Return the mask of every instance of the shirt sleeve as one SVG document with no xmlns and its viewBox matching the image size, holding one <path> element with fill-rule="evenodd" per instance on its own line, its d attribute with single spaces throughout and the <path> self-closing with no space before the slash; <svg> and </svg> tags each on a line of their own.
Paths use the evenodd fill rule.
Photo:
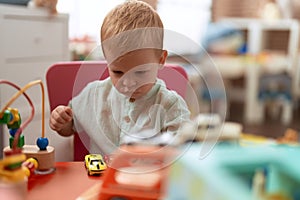
<svg viewBox="0 0 300 200">
<path fill-rule="evenodd" d="M 175 96 L 177 97 L 176 100 L 172 103 L 171 103 L 169 109 L 168 107 L 165 119 L 165 124 L 164 131 L 169 132 L 176 134 L 181 125 L 185 123 L 190 121 L 190 112 L 188 108 L 186 103 L 182 97 L 178 95 Z"/>
<path fill-rule="evenodd" d="M 89 119 L 89 112 L 90 114 L 92 110 L 91 109 L 92 106 L 87 106 L 90 105 L 91 98 L 94 94 L 95 89 L 97 81 L 89 83 L 77 96 L 76 96 L 70 100 L 69 105 L 72 108 L 73 112 L 73 130 L 75 130 L 77 132 L 82 132 L 84 128 L 82 127 L 80 122 L 84 123 L 85 124 L 87 119 Z"/>
</svg>

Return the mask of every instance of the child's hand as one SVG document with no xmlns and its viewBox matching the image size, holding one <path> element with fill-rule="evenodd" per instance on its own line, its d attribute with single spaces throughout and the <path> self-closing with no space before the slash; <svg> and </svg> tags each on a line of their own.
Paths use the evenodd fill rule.
<svg viewBox="0 0 300 200">
<path fill-rule="evenodd" d="M 50 125 L 51 129 L 60 133 L 61 132 L 73 132 L 72 129 L 72 125 L 73 113 L 71 108 L 67 106 L 57 106 L 52 112 L 50 118 Z"/>
</svg>

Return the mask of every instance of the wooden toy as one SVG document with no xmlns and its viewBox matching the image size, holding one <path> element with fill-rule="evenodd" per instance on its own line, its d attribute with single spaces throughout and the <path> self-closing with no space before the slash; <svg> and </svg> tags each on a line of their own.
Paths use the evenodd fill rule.
<svg viewBox="0 0 300 200">
<path fill-rule="evenodd" d="M 48 146 L 46 150 L 41 150 L 35 145 L 24 145 L 22 149 L 22 153 L 27 156 L 25 157 L 28 158 L 33 158 L 37 160 L 38 164 L 37 171 L 38 169 L 37 173 L 47 173 L 48 169 L 50 174 L 54 169 L 55 162 L 54 147 Z M 4 155 L 7 152 L 11 151 L 10 147 L 5 147 L 3 151 L 4 151 Z"/>
<path fill-rule="evenodd" d="M 45 112 L 44 114 L 45 108 L 44 101 L 45 95 L 44 88 L 43 84 L 41 80 L 33 81 L 21 88 L 13 83 L 6 80 L 0 80 L 0 84 L 7 84 L 17 89 L 18 90 L 8 102 L 4 106 L 0 111 L 0 124 L 6 124 L 9 130 L 11 136 L 9 140 L 9 146 L 4 148 L 3 152 L 5 157 L 9 157 L 13 155 L 24 154 L 28 158 L 33 158 L 38 162 L 36 172 L 49 173 L 53 172 L 54 168 L 55 161 L 54 156 L 54 148 L 48 145 L 49 141 L 45 136 L 45 124 L 44 120 Z M 35 111 L 32 101 L 29 97 L 25 92 L 27 89 L 38 84 L 41 86 L 42 96 L 42 136 L 37 139 L 36 145 L 25 145 L 25 141 L 22 132 L 25 128 L 31 121 L 33 118 Z M 31 114 L 27 120 L 23 123 L 21 123 L 21 117 L 18 111 L 18 109 L 9 107 L 22 93 L 27 100 L 31 107 Z"/>
<path fill-rule="evenodd" d="M 26 156 L 22 153 L 14 154 L 6 157 L 2 160 L 0 160 L 0 199 L 10 199 L 17 200 L 26 199 L 28 184 L 28 177 L 30 177 L 38 167 L 38 163 L 36 159 L 30 158 L 26 160 Z"/>
</svg>

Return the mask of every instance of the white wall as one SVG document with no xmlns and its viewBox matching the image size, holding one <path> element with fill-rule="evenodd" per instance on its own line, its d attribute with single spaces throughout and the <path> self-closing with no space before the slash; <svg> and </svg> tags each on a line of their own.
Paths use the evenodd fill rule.
<svg viewBox="0 0 300 200">
<path fill-rule="evenodd" d="M 210 19 L 210 12 L 211 0 L 159 0 L 158 3 L 157 10 L 163 21 L 165 28 L 182 34 L 200 44 L 202 38 L 205 33 L 207 24 Z M 60 0 L 57 7 L 58 11 L 68 13 L 70 14 L 69 33 L 69 37 L 79 37 L 86 34 L 92 36 L 95 40 L 99 42 L 99 33 L 102 22 L 106 14 L 116 5 L 124 1 L 124 0 L 105 1 L 93 0 Z M 179 41 L 177 41 L 176 45 L 179 51 L 185 53 L 195 53 L 189 47 Z"/>
<path fill-rule="evenodd" d="M 59 0 L 57 6 L 58 12 L 68 13 L 70 15 L 69 26 L 69 34 L 70 38 L 76 37 L 80 37 L 86 34 L 91 36 L 98 40 L 99 40 L 100 27 L 105 16 L 112 8 L 124 0 L 103 1 L 95 0 Z"/>
<path fill-rule="evenodd" d="M 157 10 L 161 17 L 164 24 L 165 29 L 173 31 L 186 37 L 186 39 L 174 41 L 172 46 L 170 46 L 172 50 L 175 49 L 176 53 L 185 54 L 189 54 L 198 53 L 199 49 L 195 48 L 191 48 L 191 44 L 185 41 L 191 40 L 200 45 L 203 37 L 206 32 L 207 26 L 211 16 L 210 8 L 211 6 L 211 0 L 160 0 L 158 6 Z"/>
</svg>

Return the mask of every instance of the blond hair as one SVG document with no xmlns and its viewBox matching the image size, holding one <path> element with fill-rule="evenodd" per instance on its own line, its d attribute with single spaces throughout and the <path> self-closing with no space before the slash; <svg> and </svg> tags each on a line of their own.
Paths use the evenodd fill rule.
<svg viewBox="0 0 300 200">
<path fill-rule="evenodd" d="M 143 48 L 151 48 L 162 49 L 163 45 L 163 24 L 159 16 L 155 10 L 148 4 L 144 2 L 135 0 L 129 0 L 119 5 L 112 10 L 108 13 L 103 22 L 101 29 L 101 39 L 103 52 L 106 57 L 108 53 L 112 53 L 112 51 L 119 51 L 117 54 L 119 56 L 125 52 Z M 116 48 L 120 49 L 120 47 L 125 48 L 121 50 L 116 50 Z M 103 45 L 104 42 L 107 45 Z M 113 57 L 117 57 L 115 54 Z"/>
<path fill-rule="evenodd" d="M 141 28 L 152 27 L 163 28 L 163 24 L 159 16 L 155 10 L 148 4 L 144 2 L 135 0 L 129 0 L 124 3 L 117 6 L 107 14 L 103 22 L 101 29 L 101 42 L 109 38 L 125 31 Z"/>
</svg>

